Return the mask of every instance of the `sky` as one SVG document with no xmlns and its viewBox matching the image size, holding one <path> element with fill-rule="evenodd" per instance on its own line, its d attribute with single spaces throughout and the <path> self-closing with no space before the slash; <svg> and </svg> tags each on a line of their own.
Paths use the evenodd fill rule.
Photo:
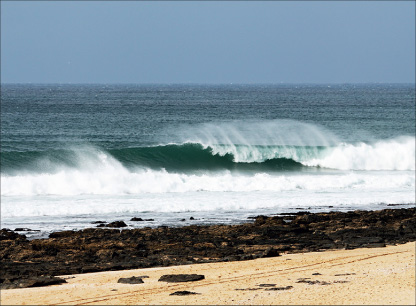
<svg viewBox="0 0 416 306">
<path fill-rule="evenodd" d="M 415 83 L 415 1 L 292 1 L 242 1 L 215 2 L 207 1 L 122 1 L 5 1 L 1 0 L 1 83 L 222 83 Z"/>
</svg>

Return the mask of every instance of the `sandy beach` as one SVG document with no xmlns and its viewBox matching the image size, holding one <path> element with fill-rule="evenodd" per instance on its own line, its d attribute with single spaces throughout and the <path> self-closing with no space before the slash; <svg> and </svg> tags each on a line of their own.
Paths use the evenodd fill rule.
<svg viewBox="0 0 416 306">
<path fill-rule="evenodd" d="M 415 305 L 415 241 L 404 244 L 379 248 L 363 248 L 351 250 L 341 250 L 292 254 L 287 254 L 277 257 L 235 262 L 211 263 L 131 270 L 92 273 L 64 276 L 67 283 L 54 286 L 5 290 L 1 290 L 1 305 L 20 305 L 29 304 L 58 305 L 62 304 L 83 305 L 91 304 L 110 305 L 166 304 L 197 305 L 229 304 L 296 305 Z M 170 283 L 157 281 L 164 274 L 202 274 L 206 278 L 200 281 L 181 283 Z M 142 284 L 117 284 L 119 277 L 147 276 Z M 173 292 L 186 290 L 197 294 L 182 296 L 171 296 Z"/>
</svg>

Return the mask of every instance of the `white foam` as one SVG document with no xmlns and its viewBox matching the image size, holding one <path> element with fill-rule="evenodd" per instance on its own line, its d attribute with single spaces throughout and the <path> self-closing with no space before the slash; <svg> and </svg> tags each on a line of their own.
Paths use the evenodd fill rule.
<svg viewBox="0 0 416 306">
<path fill-rule="evenodd" d="M 334 147 L 325 147 L 292 146 L 287 145 L 283 146 L 265 146 L 239 145 L 212 145 L 213 153 L 223 156 L 227 154 L 233 154 L 235 162 L 245 163 L 258 162 L 280 158 L 292 159 L 306 166 L 310 166 L 328 168 L 342 170 L 415 170 L 415 137 L 400 137 L 395 139 L 381 141 L 371 144 L 362 143 L 354 144 L 341 144 Z"/>
<path fill-rule="evenodd" d="M 213 149 L 213 153 L 221 155 L 232 154 L 235 162 L 262 162 L 268 159 L 283 157 L 292 158 L 289 152 L 281 151 L 283 146 L 286 151 L 293 151 L 294 147 L 301 147 L 332 146 L 340 142 L 337 137 L 323 127 L 313 124 L 287 119 L 279 119 L 281 120 L 252 121 L 238 121 L 203 124 L 190 130 L 185 130 L 182 134 L 185 142 L 201 143 L 205 147 L 209 147 Z"/>
<path fill-rule="evenodd" d="M 343 144 L 326 151 L 324 156 L 308 160 L 301 161 L 304 165 L 311 166 L 316 166 L 344 170 L 415 170 L 415 137 L 399 137 L 399 138 L 377 142 L 373 144 L 360 143 L 358 144 Z"/>
<path fill-rule="evenodd" d="M 304 190 L 324 191 L 335 189 L 362 188 L 372 188 L 373 184 L 378 187 L 391 188 L 414 186 L 414 172 L 376 174 L 372 175 L 367 173 L 333 174 L 277 174 L 257 173 L 253 175 L 243 175 L 226 171 L 218 173 L 197 174 L 189 174 L 169 173 L 165 171 L 147 170 L 138 169 L 133 173 L 122 166 L 110 164 L 109 168 L 102 168 L 91 171 L 67 169 L 54 174 L 29 174 L 21 176 L 2 176 L 1 187 L 2 196 L 13 196 L 24 195 L 28 196 L 43 195 L 64 195 L 62 196 L 87 194 L 104 195 L 139 194 L 148 193 L 164 193 L 175 192 L 179 193 L 199 191 L 241 192 L 256 191 L 275 191 Z"/>
<path fill-rule="evenodd" d="M 385 188 L 397 188 L 401 186 L 414 186 L 414 171 L 396 172 L 392 171 L 379 174 L 347 172 L 341 172 L 336 174 L 329 172 L 318 172 L 314 174 L 303 174 L 287 172 L 243 174 L 228 171 L 216 172 L 207 172 L 203 174 L 173 173 L 140 168 L 128 169 L 109 154 L 94 148 L 85 149 L 78 151 L 78 164 L 76 168 L 66 167 L 58 167 L 56 173 L 21 173 L 17 175 L 1 175 L 1 196 L 68 195 L 113 195 L 155 193 L 204 191 L 238 192 L 247 191 L 283 191 L 304 189 L 319 191 L 323 191 L 335 188 L 368 188 L 376 179 L 378 186 Z M 377 143 L 373 145 L 361 144 L 336 147 L 323 158 L 301 161 L 305 156 L 296 157 L 299 151 L 286 151 L 293 159 L 297 158 L 304 164 L 345 170 L 415 170 L 415 145 L 413 139 L 409 137 Z"/>
<path fill-rule="evenodd" d="M 120 215 L 137 212 L 156 213 L 164 212 L 173 213 L 192 211 L 201 212 L 210 212 L 210 216 L 221 215 L 227 211 L 232 211 L 237 214 L 242 211 L 281 208 L 292 209 L 296 207 L 310 207 L 326 205 L 341 207 L 348 205 L 354 205 L 359 208 L 380 203 L 414 203 L 415 194 L 414 175 L 409 174 L 408 176 L 378 178 L 373 176 L 365 178 L 366 177 L 351 175 L 342 180 L 339 176 L 327 177 L 316 182 L 309 177 L 290 178 L 286 180 L 276 178 L 275 182 L 283 184 L 277 189 L 270 180 L 268 185 L 263 182 L 251 183 L 255 190 L 241 190 L 246 184 L 241 181 L 231 189 L 241 191 L 201 191 L 128 194 L 109 194 L 64 196 L 60 195 L 14 196 L 2 197 L 1 214 L 2 220 L 26 217 L 59 216 L 79 216 L 95 218 L 99 215 L 108 214 L 107 218 L 115 218 Z M 221 188 L 215 187 L 210 189 L 230 189 L 231 184 Z M 326 189 L 320 187 L 319 183 L 327 185 Z M 51 218 L 48 222 L 55 222 Z"/>
<path fill-rule="evenodd" d="M 271 120 L 259 122 L 254 121 L 210 124 L 204 124 L 188 133 L 183 133 L 189 142 L 201 143 L 206 148 L 211 147 L 214 154 L 222 155 L 232 154 L 235 162 L 246 163 L 259 162 L 279 158 L 287 158 L 301 163 L 306 166 L 317 166 L 327 168 L 343 170 L 415 170 L 415 137 L 403 136 L 387 140 L 382 140 L 372 143 L 359 142 L 355 144 L 341 143 L 337 136 L 319 125 L 290 120 Z"/>
</svg>

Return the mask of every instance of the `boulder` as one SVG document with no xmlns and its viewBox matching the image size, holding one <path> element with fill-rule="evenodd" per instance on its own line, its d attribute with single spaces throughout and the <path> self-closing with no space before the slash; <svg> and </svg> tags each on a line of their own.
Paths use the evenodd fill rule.
<svg viewBox="0 0 416 306">
<path fill-rule="evenodd" d="M 203 280 L 205 278 L 204 275 L 190 274 L 170 274 L 166 275 L 163 275 L 160 277 L 158 281 L 171 282 L 169 283 L 183 282 L 187 282 Z"/>
</svg>

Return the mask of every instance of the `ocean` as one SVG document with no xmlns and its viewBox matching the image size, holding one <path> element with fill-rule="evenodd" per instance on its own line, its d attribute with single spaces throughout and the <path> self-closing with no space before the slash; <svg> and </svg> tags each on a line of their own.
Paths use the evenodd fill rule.
<svg viewBox="0 0 416 306">
<path fill-rule="evenodd" d="M 24 233 L 33 238 L 43 238 L 53 231 L 82 229 L 96 226 L 90 222 L 123 220 L 131 227 L 179 226 L 193 224 L 238 224 L 258 215 L 307 211 L 314 212 L 382 209 L 398 203 L 396 207 L 415 206 L 415 84 L 351 84 L 203 85 L 39 84 L 1 84 L 1 228 L 30 228 Z M 129 221 L 133 217 L 154 220 L 141 222 Z"/>
</svg>

